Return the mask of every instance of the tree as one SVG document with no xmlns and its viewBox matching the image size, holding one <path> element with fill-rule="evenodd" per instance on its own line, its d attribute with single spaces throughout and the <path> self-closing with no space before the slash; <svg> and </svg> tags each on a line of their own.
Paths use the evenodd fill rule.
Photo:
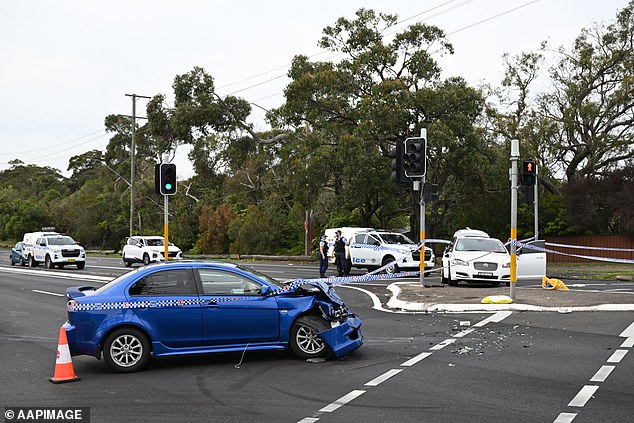
<svg viewBox="0 0 634 423">
<path fill-rule="evenodd" d="M 549 135 L 546 141 L 549 153 L 560 162 L 569 182 L 603 175 L 620 167 L 634 155 L 634 2 L 630 2 L 618 15 L 615 22 L 607 26 L 598 24 L 591 28 L 582 30 L 570 51 L 560 48 L 561 59 L 551 71 L 551 79 L 555 88 L 541 97 L 541 114 L 556 125 L 557 131 Z"/>
<path fill-rule="evenodd" d="M 328 210 L 344 213 L 358 212 L 359 224 L 366 226 L 400 224 L 402 212 L 418 213 L 417 193 L 412 194 L 405 203 L 401 192 L 389 182 L 390 162 L 386 156 L 398 139 L 419 135 L 421 128 L 428 128 L 430 162 L 434 160 L 430 177 L 443 186 L 448 179 L 446 175 L 458 173 L 468 174 L 480 170 L 480 166 L 470 166 L 469 160 L 457 161 L 444 160 L 449 154 L 464 155 L 466 150 L 483 148 L 485 141 L 474 127 L 485 103 L 480 91 L 470 88 L 461 77 L 440 81 L 440 68 L 434 57 L 454 51 L 440 28 L 417 23 L 394 35 L 388 43 L 383 34 L 397 23 L 397 15 L 378 14 L 372 10 L 359 9 L 354 19 L 339 18 L 335 25 L 325 28 L 319 46 L 345 55 L 340 62 L 310 62 L 306 56 L 295 56 L 289 75 L 292 80 L 285 90 L 286 103 L 274 112 L 273 121 L 295 126 L 308 125 L 312 136 L 321 142 L 313 145 L 309 138 L 304 139 L 303 157 L 309 158 L 304 166 L 310 168 L 315 157 L 324 158 L 323 179 L 316 186 L 330 188 L 335 194 Z M 439 219 L 445 222 L 452 221 L 453 208 L 446 207 Z M 304 171 L 285 162 L 286 166 L 301 175 Z M 476 179 L 483 180 L 481 172 Z"/>
</svg>

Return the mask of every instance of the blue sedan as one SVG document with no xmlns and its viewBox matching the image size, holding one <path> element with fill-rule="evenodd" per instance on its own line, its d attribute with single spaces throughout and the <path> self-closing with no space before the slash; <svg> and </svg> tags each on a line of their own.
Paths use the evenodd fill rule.
<svg viewBox="0 0 634 423">
<path fill-rule="evenodd" d="M 180 261 L 147 265 L 123 275 L 98 289 L 88 286 L 67 288 L 67 321 L 64 325 L 71 354 L 103 357 L 109 367 L 116 372 L 131 372 L 139 370 L 146 365 L 151 356 L 280 349 L 289 348 L 294 354 L 303 359 L 316 358 L 342 357 L 351 353 L 362 345 L 361 322 L 346 306 L 331 286 L 318 280 L 293 282 L 285 284 L 249 268 L 234 264 L 202 261 Z"/>
<path fill-rule="evenodd" d="M 13 267 L 16 264 L 25 265 L 28 261 L 25 256 L 24 258 L 23 251 L 24 246 L 23 242 L 17 242 L 13 248 L 12 249 L 10 255 L 10 263 Z"/>
</svg>

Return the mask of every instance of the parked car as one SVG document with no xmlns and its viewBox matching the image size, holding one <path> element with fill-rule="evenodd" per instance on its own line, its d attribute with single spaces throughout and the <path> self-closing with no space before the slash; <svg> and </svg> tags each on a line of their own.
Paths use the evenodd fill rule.
<svg viewBox="0 0 634 423">
<path fill-rule="evenodd" d="M 16 264 L 24 265 L 28 263 L 28 259 L 23 255 L 23 249 L 24 245 L 23 242 L 17 242 L 13 248 L 12 249 L 10 255 L 10 262 L 12 266 Z"/>
<path fill-rule="evenodd" d="M 398 273 L 400 269 L 415 270 L 420 269 L 420 250 L 415 248 L 416 244 L 406 236 L 400 233 L 386 231 L 369 228 L 344 227 L 339 229 L 333 228 L 325 230 L 326 239 L 329 245 L 328 255 L 330 263 L 334 263 L 334 243 L 336 230 L 341 230 L 348 243 L 346 250 L 346 257 L 355 268 L 365 268 L 370 271 L 375 270 L 396 260 L 401 259 L 400 263 L 389 266 L 384 271 L 389 274 Z M 435 258 L 432 248 L 424 247 L 424 269 L 434 268 Z"/>
<path fill-rule="evenodd" d="M 103 357 L 108 366 L 116 372 L 130 372 L 142 369 L 150 358 L 170 355 L 279 349 L 288 348 L 300 358 L 341 357 L 351 353 L 362 345 L 361 320 L 349 310 L 331 286 L 318 280 L 299 286 L 287 285 L 247 267 L 228 263 L 201 261 L 175 261 L 144 266 L 121 276 L 98 289 L 91 287 L 72 287 L 67 289 L 67 309 L 68 321 L 64 324 L 71 354 Z"/>
<path fill-rule="evenodd" d="M 442 282 L 451 285 L 457 285 L 459 281 L 480 283 L 489 282 L 495 286 L 510 282 L 510 255 L 504 244 L 500 240 L 490 237 L 486 232 L 469 229 L 457 230 L 444 253 L 442 259 Z M 517 266 L 516 271 L 517 280 L 540 280 L 546 273 L 546 253 L 528 248 L 517 250 L 516 261 Z M 541 245 L 544 241 L 534 241 L 528 245 Z"/>
<path fill-rule="evenodd" d="M 160 236 L 135 236 L 127 238 L 122 253 L 122 259 L 126 267 L 130 267 L 132 263 L 143 263 L 146 265 L 152 262 L 157 262 L 164 261 L 165 245 L 164 237 Z M 168 241 L 168 254 L 169 260 L 178 260 L 182 259 L 182 251 L 172 243 Z"/>
</svg>

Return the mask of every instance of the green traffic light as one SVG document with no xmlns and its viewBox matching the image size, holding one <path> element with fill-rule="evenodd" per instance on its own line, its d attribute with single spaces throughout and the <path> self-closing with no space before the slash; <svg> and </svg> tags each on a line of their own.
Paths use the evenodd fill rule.
<svg viewBox="0 0 634 423">
<path fill-rule="evenodd" d="M 165 184 L 165 188 L 166 190 L 170 190 L 172 189 L 172 185 L 168 183 L 169 184 Z"/>
</svg>

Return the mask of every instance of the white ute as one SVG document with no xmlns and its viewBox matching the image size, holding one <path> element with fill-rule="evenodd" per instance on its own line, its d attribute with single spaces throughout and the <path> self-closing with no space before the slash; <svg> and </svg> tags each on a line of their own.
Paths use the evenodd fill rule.
<svg viewBox="0 0 634 423">
<path fill-rule="evenodd" d="M 85 267 L 86 256 L 84 248 L 77 243 L 73 238 L 54 232 L 36 232 L 24 234 L 24 249 L 23 254 L 27 259 L 29 267 L 34 267 L 43 262 L 47 268 L 51 269 L 56 266 L 61 269 L 68 264 L 75 265 L 80 270 Z"/>
<path fill-rule="evenodd" d="M 494 286 L 510 282 L 510 255 L 503 243 L 499 240 L 491 237 L 485 232 L 468 228 L 455 232 L 451 242 L 443 254 L 442 261 L 442 283 L 455 286 L 459 281 L 481 283 L 490 283 Z M 546 273 L 546 253 L 528 248 L 521 248 L 516 252 L 517 274 L 517 281 L 536 280 L 540 281 Z M 527 245 L 543 246 L 543 241 L 533 241 Z"/>
</svg>

